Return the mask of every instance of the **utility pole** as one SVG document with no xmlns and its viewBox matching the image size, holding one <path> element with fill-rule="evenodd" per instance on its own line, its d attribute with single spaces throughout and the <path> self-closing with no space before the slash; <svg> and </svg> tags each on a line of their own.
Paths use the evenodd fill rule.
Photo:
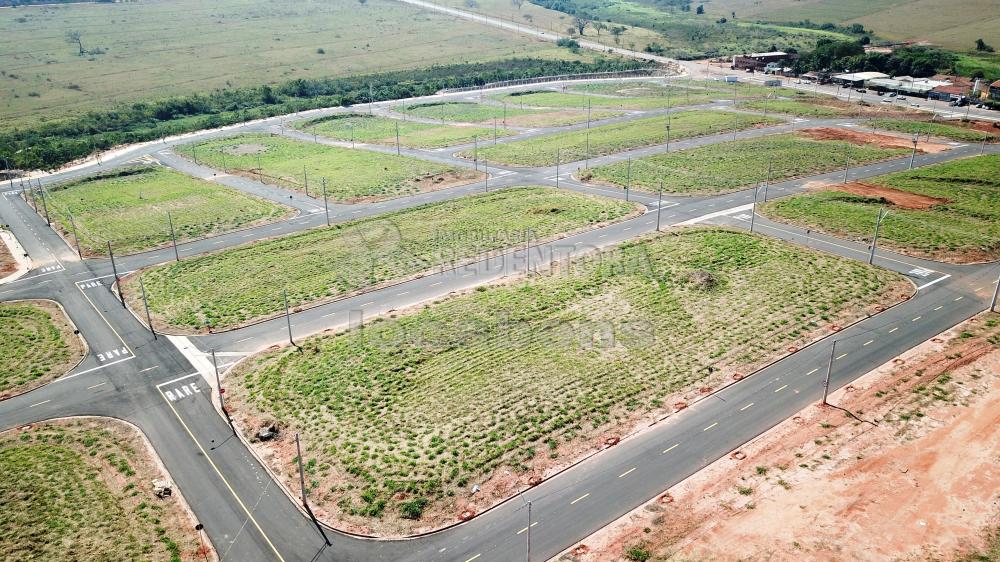
<svg viewBox="0 0 1000 562">
<path fill-rule="evenodd" d="M 584 169 L 589 169 L 590 147 L 590 131 L 588 130 L 586 134 L 586 142 L 585 165 Z"/>
<path fill-rule="evenodd" d="M 372 84 L 369 84 L 369 115 L 372 115 L 372 106 L 374 98 L 373 92 L 373 88 Z"/>
<path fill-rule="evenodd" d="M 288 333 L 289 341 L 291 345 L 295 346 L 292 334 L 292 326 L 290 320 L 290 313 L 288 304 L 287 293 L 287 289 L 283 289 L 283 299 L 286 315 L 286 321 Z"/>
<path fill-rule="evenodd" d="M 770 157 L 768 161 L 768 166 L 766 179 L 764 185 L 763 203 L 767 203 L 767 192 L 769 185 L 772 173 L 772 160 Z"/>
<path fill-rule="evenodd" d="M 301 497 L 303 506 L 310 516 L 310 517 L 323 537 L 326 545 L 331 545 L 331 544 L 325 532 L 309 506 L 307 500 L 304 476 L 304 471 L 299 438 L 299 434 L 297 432 L 295 435 L 297 455 L 300 479 Z"/>
<path fill-rule="evenodd" d="M 82 252 L 80 248 L 79 236 L 75 225 L 75 221 L 71 209 L 67 208 L 67 212 L 69 217 L 72 229 L 74 234 L 75 245 L 79 256 L 82 260 Z"/>
<path fill-rule="evenodd" d="M 985 150 L 986 143 L 987 137 L 984 136 L 983 141 L 982 139 L 981 149 L 979 155 L 981 156 L 984 154 Z"/>
<path fill-rule="evenodd" d="M 913 169 L 916 152 L 917 147 L 919 138 L 919 134 L 914 134 L 912 141 L 913 144 L 913 148 L 911 153 L 911 157 L 909 163 L 908 169 L 911 170 Z"/>
<path fill-rule="evenodd" d="M 750 233 L 754 232 L 756 208 L 757 196 L 759 190 L 759 186 L 755 186 L 753 194 L 753 200 L 751 212 Z"/>
<path fill-rule="evenodd" d="M 177 246 L 177 242 L 174 227 L 172 222 L 172 218 L 170 213 L 168 210 L 167 215 L 168 221 L 172 243 L 175 255 L 175 260 L 179 263 L 179 252 Z"/>
<path fill-rule="evenodd" d="M 114 258 L 111 242 L 109 240 L 107 244 L 115 281 L 114 283 L 117 287 L 122 306 L 125 308 L 126 306 L 124 299 L 124 295 L 119 276 L 117 270 Z"/>
<path fill-rule="evenodd" d="M 627 162 L 627 179 L 625 189 L 625 200 L 628 201 L 629 199 L 629 195 L 631 180 L 631 159 L 632 158 L 628 157 Z"/>
<path fill-rule="evenodd" d="M 229 419 L 229 414 L 225 406 L 223 389 L 221 386 L 221 380 L 216 357 L 216 353 L 214 349 L 211 349 L 211 354 L 217 385 L 217 390 L 219 399 L 220 407 L 225 416 Z"/>
<path fill-rule="evenodd" d="M 844 176 L 843 183 L 848 183 L 848 178 L 850 166 L 850 159 L 849 152 L 846 156 L 846 162 Z"/>
<path fill-rule="evenodd" d="M 591 101 L 588 96 L 587 118 L 587 129 L 589 130 L 591 127 Z"/>
<path fill-rule="evenodd" d="M 999 275 L 991 302 L 990 311 L 995 312 L 997 311 L 998 296 L 1000 296 L 1000 277 Z"/>
<path fill-rule="evenodd" d="M 666 128 L 666 137 L 665 152 L 669 152 L 670 146 L 670 138 L 671 120 L 671 116 L 669 112 L 667 113 Z"/>
<path fill-rule="evenodd" d="M 830 381 L 832 371 L 833 363 L 835 359 L 836 347 L 838 340 L 834 340 L 831 349 L 831 355 L 824 383 L 822 405 L 828 405 L 827 401 Z"/>
<path fill-rule="evenodd" d="M 327 226 L 330 226 L 330 220 L 328 204 L 327 187 L 326 189 L 327 180 L 324 176 L 322 179 L 322 189 L 326 221 Z"/>
<path fill-rule="evenodd" d="M 488 194 L 489 189 L 488 182 L 489 178 L 488 165 L 488 161 L 484 160 L 485 185 L 485 190 Z"/>
<path fill-rule="evenodd" d="M 659 183 L 658 198 L 657 208 L 657 212 L 656 231 L 659 232 L 660 230 L 661 219 L 662 203 L 663 181 L 662 178 Z"/>
<path fill-rule="evenodd" d="M 36 179 L 38 183 L 39 188 L 41 195 L 47 226 L 51 226 L 51 222 L 48 208 L 47 207 L 47 201 L 46 192 L 40 181 Z"/>
<path fill-rule="evenodd" d="M 196 152 L 196 145 L 192 145 L 192 152 L 193 158 L 197 166 L 199 163 Z"/>
<path fill-rule="evenodd" d="M 307 171 L 305 166 L 303 166 L 304 182 L 305 195 L 308 197 L 309 196 L 308 187 L 308 178 Z"/>
<path fill-rule="evenodd" d="M 526 562 L 531 562 L 531 534 L 532 520 L 531 516 L 532 506 L 532 502 L 528 500 L 527 505 L 527 514 L 528 522 L 526 534 Z"/>
<path fill-rule="evenodd" d="M 882 222 L 889 212 L 888 210 L 881 208 L 878 213 L 873 239 L 870 250 L 868 262 L 869 265 L 873 264 L 880 227 Z"/>
<path fill-rule="evenodd" d="M 556 182 L 556 188 L 559 188 L 560 163 L 560 155 L 561 149 L 557 148 L 556 175 L 555 174 Z"/>
<path fill-rule="evenodd" d="M 147 320 L 148 327 L 155 340 L 158 339 L 152 323 L 148 302 L 143 282 L 141 276 L 139 276 L 139 281 L 143 303 Z M 214 352 L 213 357 L 214 359 Z"/>
<path fill-rule="evenodd" d="M 474 135 L 474 164 L 475 170 L 479 171 L 478 170 L 478 135 Z"/>
<path fill-rule="evenodd" d="M 733 135 L 733 139 L 734 143 L 737 139 L 738 123 L 738 114 L 734 113 L 734 118 Z"/>
<path fill-rule="evenodd" d="M 258 170 L 258 177 L 260 182 L 263 183 L 262 180 L 262 169 L 260 153 L 258 152 L 257 156 Z"/>
<path fill-rule="evenodd" d="M 498 144 L 497 143 L 497 138 L 498 134 L 497 129 L 497 120 L 498 119 L 494 118 L 494 125 L 493 129 L 494 135 L 493 141 L 494 139 L 494 145 Z"/>
<path fill-rule="evenodd" d="M 395 124 L 396 147 L 397 151 L 397 156 L 401 155 L 400 154 L 400 142 L 399 125 L 398 120 Z"/>
</svg>

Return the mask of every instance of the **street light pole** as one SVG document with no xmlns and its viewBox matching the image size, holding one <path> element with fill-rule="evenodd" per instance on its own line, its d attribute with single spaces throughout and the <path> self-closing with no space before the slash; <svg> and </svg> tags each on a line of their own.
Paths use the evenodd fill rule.
<svg viewBox="0 0 1000 562">
<path fill-rule="evenodd" d="M 872 243 L 868 262 L 869 266 L 873 264 L 880 227 L 881 223 L 888 214 L 888 210 L 884 209 L 879 209 Z"/>
<path fill-rule="evenodd" d="M 559 188 L 560 165 L 561 149 L 557 148 L 556 174 L 555 176 L 556 182 L 556 188 Z"/>
<path fill-rule="evenodd" d="M 290 320 L 290 313 L 288 304 L 287 293 L 287 289 L 283 289 L 283 301 L 286 313 L 286 321 L 289 341 L 291 345 L 295 346 L 292 333 L 292 326 Z"/>
<path fill-rule="evenodd" d="M 328 182 L 324 176 L 322 179 L 322 189 L 324 205 L 325 214 L 327 226 L 330 226 L 330 220 L 328 204 L 328 198 L 326 186 Z"/>
<path fill-rule="evenodd" d="M 824 383 L 823 392 L 822 405 L 828 405 L 827 399 L 828 397 L 829 385 L 832 372 L 833 363 L 835 359 L 836 345 L 839 341 L 834 339 L 831 349 L 831 355 Z"/>
<path fill-rule="evenodd" d="M 168 210 L 167 214 L 171 237 L 176 261 L 179 262 L 179 252 L 177 246 L 177 242 L 170 212 Z"/>
<path fill-rule="evenodd" d="M 625 200 L 629 202 L 629 195 L 631 180 L 631 158 L 629 157 L 627 161 L 627 182 L 625 188 Z"/>
<path fill-rule="evenodd" d="M 912 170 L 913 169 L 916 152 L 919 136 L 918 134 L 914 134 L 912 141 L 913 145 L 913 150 L 912 148 L 911 156 L 908 169 Z"/>
<path fill-rule="evenodd" d="M 757 196 L 759 190 L 759 186 L 755 186 L 753 194 L 753 201 L 751 210 L 751 214 L 750 233 L 754 232 L 756 208 Z"/>
<path fill-rule="evenodd" d="M 228 411 L 226 410 L 224 400 L 219 370 L 217 364 L 216 353 L 214 349 L 212 349 L 211 354 L 217 385 L 217 390 L 220 404 L 220 408 L 227 418 L 229 417 Z"/>
<path fill-rule="evenodd" d="M 1000 296 L 1000 276 L 998 276 L 998 281 L 997 281 L 990 307 L 990 311 L 995 312 L 997 307 L 998 300 L 998 296 Z"/>
<path fill-rule="evenodd" d="M 658 232 L 660 231 L 662 204 L 663 180 L 661 179 L 659 183 L 658 198 L 657 208 L 657 212 L 656 231 Z"/>
<path fill-rule="evenodd" d="M 300 480 L 301 496 L 303 507 L 308 513 L 310 517 L 323 537 L 326 545 L 330 545 L 331 544 L 325 532 L 309 506 L 307 500 L 304 476 L 304 470 L 302 460 L 299 436 L 296 432 L 295 437 Z"/>
<path fill-rule="evenodd" d="M 111 242 L 108 240 L 107 244 L 115 281 L 118 291 L 122 306 L 125 308 L 126 306 L 124 299 L 124 294 L 121 285 L 114 258 Z"/>
<path fill-rule="evenodd" d="M 846 156 L 846 160 L 844 178 L 843 183 L 848 183 L 848 179 L 850 167 L 850 157 L 848 153 Z"/>
<path fill-rule="evenodd" d="M 67 208 L 67 212 L 69 217 L 74 236 L 75 245 L 79 256 L 82 260 L 82 252 L 80 246 L 79 237 L 78 232 L 75 225 L 75 221 L 71 209 Z"/>
<path fill-rule="evenodd" d="M 398 120 L 395 124 L 396 147 L 397 152 L 397 156 L 400 155 L 400 144 L 399 125 Z"/>
<path fill-rule="evenodd" d="M 148 302 L 143 282 L 141 276 L 139 276 L 139 281 L 143 303 L 147 320 L 148 327 L 155 340 L 158 339 L 152 323 Z"/>
<path fill-rule="evenodd" d="M 773 161 L 769 157 L 768 164 L 767 174 L 764 186 L 763 201 L 765 204 L 767 201 L 767 193 L 772 173 L 772 165 Z"/>
<path fill-rule="evenodd" d="M 488 165 L 488 161 L 484 160 L 485 185 L 485 190 L 488 194 L 489 187 L 488 182 L 489 178 Z"/>
<path fill-rule="evenodd" d="M 37 180 L 42 199 L 45 215 L 47 226 L 51 226 L 51 222 L 48 208 L 47 207 L 47 200 L 46 193 L 45 189 L 40 182 L 40 180 Z"/>
<path fill-rule="evenodd" d="M 528 522 L 526 534 L 526 562 L 531 562 L 531 531 L 532 523 L 531 516 L 532 506 L 532 502 L 528 500 L 527 505 L 527 514 Z"/>
</svg>

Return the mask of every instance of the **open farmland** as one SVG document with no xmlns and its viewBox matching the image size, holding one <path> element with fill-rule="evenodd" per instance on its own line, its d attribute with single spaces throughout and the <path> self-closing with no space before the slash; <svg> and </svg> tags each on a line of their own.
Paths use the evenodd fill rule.
<svg viewBox="0 0 1000 562">
<path fill-rule="evenodd" d="M 484 142 L 488 139 L 513 135 L 516 131 L 500 127 L 440 125 L 398 120 L 384 117 L 361 115 L 337 115 L 303 122 L 299 126 L 304 131 L 339 140 L 369 143 L 395 145 L 398 125 L 399 141 L 401 146 L 417 148 L 434 148 L 473 143 L 476 138 Z"/>
<path fill-rule="evenodd" d="M 1000 138 L 1000 128 L 993 129 L 993 131 L 977 129 L 964 124 L 960 121 L 948 122 L 936 122 L 912 120 L 875 119 L 871 125 L 878 129 L 911 134 L 928 135 L 970 142 L 980 142 L 984 140 L 988 142 L 997 142 Z"/>
<path fill-rule="evenodd" d="M 570 110 L 555 110 L 527 109 L 504 103 L 500 105 L 469 103 L 468 102 L 451 102 L 447 103 L 427 103 L 395 108 L 398 112 L 416 117 L 453 122 L 481 123 L 492 124 L 494 118 L 499 123 L 506 126 L 537 127 L 554 127 L 586 122 L 588 118 L 587 111 L 578 109 Z M 623 112 L 606 110 L 592 110 L 590 117 L 594 120 L 620 116 Z"/>
<path fill-rule="evenodd" d="M 741 189 L 766 180 L 770 160 L 772 182 L 799 176 L 824 172 L 845 167 L 848 156 L 853 165 L 904 155 L 907 151 L 897 148 L 882 148 L 878 146 L 840 141 L 815 140 L 799 134 L 791 133 L 720 143 L 632 160 L 631 165 L 631 188 L 656 192 L 662 180 L 664 193 L 689 195 L 717 193 Z M 584 173 L 583 178 L 624 188 L 628 178 L 628 165 L 626 161 L 595 168 Z"/>
<path fill-rule="evenodd" d="M 473 182 L 482 177 L 481 173 L 414 158 L 364 150 L 355 150 L 295 140 L 284 137 L 261 134 L 250 134 L 212 140 L 177 148 L 178 152 L 212 166 L 298 191 L 305 191 L 308 185 L 313 195 L 320 194 L 322 177 L 327 179 L 327 191 L 331 200 L 349 202 L 380 200 Z"/>
<path fill-rule="evenodd" d="M 989 155 L 944 163 L 866 180 L 848 193 L 836 190 L 843 187 L 830 186 L 831 190 L 798 195 L 771 202 L 762 207 L 762 212 L 776 219 L 804 225 L 822 231 L 858 239 L 870 239 L 878 209 L 888 208 L 889 214 L 882 224 L 879 236 L 881 245 L 906 253 L 957 262 L 994 260 L 1000 257 L 1000 180 L 996 172 L 1000 167 L 1000 156 Z M 905 194 L 919 195 L 916 201 Z M 880 191 L 869 186 L 889 189 Z M 897 198 L 901 204 L 892 203 Z"/>
<path fill-rule="evenodd" d="M 160 500 L 153 493 L 150 480 L 163 477 L 137 431 L 121 422 L 91 419 L 83 421 L 52 422 L 0 434 L 0 498 L 0 557 L 4 560 L 44 560 L 53 562 L 91 560 L 140 560 L 181 562 L 207 559 L 208 551 L 200 551 L 200 541 L 189 515 L 175 496 Z"/>
<path fill-rule="evenodd" d="M 789 345 L 800 345 L 833 324 L 845 322 L 904 283 L 897 275 L 850 260 L 806 250 L 782 242 L 722 229 L 691 229 L 632 242 L 557 272 L 510 285 L 480 289 L 400 317 L 370 324 L 360 330 L 303 341 L 302 350 L 274 350 L 247 360 L 230 377 L 229 387 L 245 427 L 273 418 L 290 436 L 293 430 L 307 434 L 303 452 L 312 483 L 311 498 L 336 519 L 390 534 L 411 531 L 415 517 L 450 522 L 467 503 L 480 512 L 528 479 L 592 451 L 600 435 L 627 433 L 639 417 L 668 410 L 680 391 L 717 382 L 784 353 Z M 289 448 L 282 444 L 276 465 L 287 480 L 292 478 Z M 483 493 L 470 498 L 466 492 L 473 483 L 483 483 Z"/>
<path fill-rule="evenodd" d="M 295 80 L 357 75 L 446 64 L 498 60 L 514 56 L 584 60 L 592 60 L 590 53 L 574 54 L 553 44 L 483 26 L 470 26 L 449 17 L 390 0 L 367 0 L 364 5 L 354 0 L 312 1 L 278 4 L 263 0 L 223 0 L 209 4 L 196 0 L 164 2 L 73 3 L 0 10 L 0 96 L 1 130 L 130 102 Z M 68 32 L 82 31 L 83 57 L 76 42 L 67 40 Z"/>
<path fill-rule="evenodd" d="M 521 245 L 528 230 L 532 240 L 540 240 L 599 223 L 619 219 L 637 211 L 635 204 L 540 187 L 515 188 L 437 203 L 257 243 L 155 267 L 141 272 L 149 298 L 150 307 L 158 323 L 192 331 L 207 325 L 224 328 L 268 316 L 283 310 L 281 291 L 287 288 L 289 305 L 296 306 L 323 301 L 492 251 Z M 126 279 L 129 285 L 136 284 L 135 274 Z M 137 291 L 125 291 L 135 299 Z M 143 306 L 138 300 L 132 306 Z"/>
<path fill-rule="evenodd" d="M 658 116 L 549 135 L 480 148 L 478 152 L 478 159 L 517 166 L 548 166 L 557 164 L 557 150 L 562 162 L 573 162 L 665 142 L 667 116 Z M 778 119 L 763 116 L 711 111 L 686 111 L 670 115 L 670 139 L 675 140 L 779 123 Z M 474 157 L 473 151 L 465 151 L 459 155 L 468 158 Z"/>
<path fill-rule="evenodd" d="M 79 337 L 75 335 L 63 311 L 54 303 L 47 301 L 21 301 L 0 304 L 0 392 L 0 396 L 18 394 L 46 383 L 64 374 L 84 356 L 84 346 Z"/>
<path fill-rule="evenodd" d="M 80 247 L 85 256 L 107 255 L 107 242 L 111 241 L 116 253 L 123 254 L 151 249 L 171 243 L 170 220 L 179 242 L 282 219 L 293 214 L 292 209 L 246 194 L 231 188 L 185 175 L 163 167 L 127 168 L 53 187 L 48 193 L 49 209 L 57 226 L 65 238 L 73 245 L 78 234 Z"/>
</svg>

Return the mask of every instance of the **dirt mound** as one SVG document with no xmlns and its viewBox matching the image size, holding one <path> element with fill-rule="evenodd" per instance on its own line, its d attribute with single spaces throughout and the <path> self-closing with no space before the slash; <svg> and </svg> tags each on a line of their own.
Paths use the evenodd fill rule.
<svg viewBox="0 0 1000 562">
<path fill-rule="evenodd" d="M 989 133 L 996 135 L 1000 135 L 1000 122 L 972 121 L 966 123 L 948 123 L 967 128 L 969 128 Z"/>
<path fill-rule="evenodd" d="M 837 140 L 849 142 L 855 144 L 873 144 L 883 148 L 912 148 L 912 139 L 884 134 L 876 134 L 853 130 L 829 127 L 804 129 L 800 133 L 815 140 Z M 917 148 L 918 152 L 927 153 L 934 153 L 949 149 L 949 146 L 935 143 L 920 142 Z"/>
<path fill-rule="evenodd" d="M 922 195 L 903 191 L 883 186 L 873 185 L 860 182 L 852 182 L 845 184 L 824 184 L 823 189 L 882 199 L 897 207 L 905 209 L 925 209 L 950 202 L 949 200 Z"/>
</svg>

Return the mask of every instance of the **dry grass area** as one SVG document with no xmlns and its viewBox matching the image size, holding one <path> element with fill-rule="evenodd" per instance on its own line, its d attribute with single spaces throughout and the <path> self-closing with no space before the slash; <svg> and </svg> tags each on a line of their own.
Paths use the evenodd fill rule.
<svg viewBox="0 0 1000 562">
<path fill-rule="evenodd" d="M 671 490 L 672 503 L 650 502 L 585 541 L 591 552 L 581 557 L 563 556 L 567 560 L 636 560 L 627 554 L 648 553 L 650 560 L 738 560 L 745 561 L 860 560 L 930 560 L 995 561 L 1000 547 L 1000 467 L 1000 315 L 986 313 L 904 354 L 902 365 L 887 364 L 832 395 L 833 408 L 809 407 L 742 448 L 745 459 L 723 458 Z"/>
<path fill-rule="evenodd" d="M 949 203 L 948 199 L 933 197 L 882 186 L 860 182 L 852 182 L 841 184 L 822 184 L 822 189 L 858 195 L 868 198 L 880 198 L 885 200 L 893 206 L 904 209 L 927 209 L 934 206 Z"/>
<path fill-rule="evenodd" d="M 63 309 L 52 301 L 39 300 L 0 303 L 0 399 L 31 390 L 51 381 L 66 373 L 84 357 L 86 350 L 83 340 L 76 334 Z"/>
<path fill-rule="evenodd" d="M 0 433 L 0 507 L 0 560 L 91 561 L 141 560 L 148 561 L 207 561 L 215 558 L 214 553 L 202 546 L 194 527 L 194 518 L 176 487 L 171 497 L 159 498 L 153 493 L 152 480 L 166 478 L 165 472 L 144 438 L 135 428 L 122 422 L 100 418 L 77 418 L 26 426 Z"/>
</svg>

